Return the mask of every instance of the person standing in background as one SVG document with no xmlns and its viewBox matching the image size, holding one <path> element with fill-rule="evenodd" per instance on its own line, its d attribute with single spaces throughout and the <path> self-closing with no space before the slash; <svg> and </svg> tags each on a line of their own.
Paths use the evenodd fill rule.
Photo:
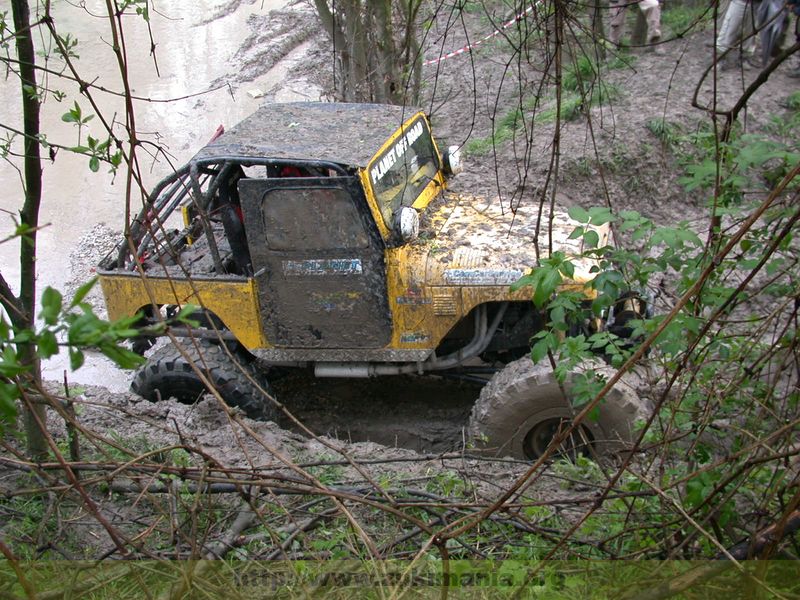
<svg viewBox="0 0 800 600">
<path fill-rule="evenodd" d="M 787 0 L 787 6 L 793 15 L 795 15 L 795 41 L 800 43 L 800 0 Z M 800 54 L 799 52 L 795 59 L 796 63 L 795 68 L 788 75 L 795 78 L 800 78 Z"/>
<path fill-rule="evenodd" d="M 660 6 L 658 0 L 610 0 L 609 4 L 610 12 L 610 26 L 609 41 L 618 46 L 625 26 L 625 20 L 626 10 L 629 5 L 636 4 L 642 12 L 645 18 L 647 26 L 647 44 L 654 44 L 661 40 Z"/>
<path fill-rule="evenodd" d="M 756 11 L 753 3 L 749 0 L 731 0 L 724 15 L 716 41 L 716 48 L 719 56 L 730 50 L 723 60 L 721 65 L 723 69 L 734 68 L 741 65 L 743 60 L 751 62 L 756 52 L 755 23 L 755 17 Z M 734 48 L 740 48 L 738 54 Z"/>
</svg>

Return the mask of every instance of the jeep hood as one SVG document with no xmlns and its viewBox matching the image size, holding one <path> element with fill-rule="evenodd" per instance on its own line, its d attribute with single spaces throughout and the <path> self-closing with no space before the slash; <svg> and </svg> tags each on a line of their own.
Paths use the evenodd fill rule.
<svg viewBox="0 0 800 600">
<path fill-rule="evenodd" d="M 447 195 L 447 200 L 431 204 L 422 219 L 419 240 L 415 243 L 414 252 L 426 253 L 425 284 L 430 285 L 459 286 L 509 286 L 537 265 L 537 239 L 540 260 L 550 256 L 549 245 L 550 212 L 547 208 L 539 215 L 539 205 L 522 205 L 512 212 L 508 207 L 502 208 L 498 199 L 490 201 L 462 196 Z M 554 211 L 552 225 L 552 249 L 574 257 L 583 251 L 583 239 L 567 239 L 579 224 L 562 211 Z M 595 277 L 590 270 L 597 262 L 587 259 L 576 259 L 574 282 L 582 283 Z M 595 228 L 600 237 L 600 246 L 608 243 L 609 229 L 608 225 Z"/>
</svg>

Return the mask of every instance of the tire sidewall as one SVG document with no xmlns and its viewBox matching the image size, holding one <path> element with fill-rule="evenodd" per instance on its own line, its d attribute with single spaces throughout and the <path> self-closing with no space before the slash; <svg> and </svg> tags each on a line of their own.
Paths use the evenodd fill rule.
<svg viewBox="0 0 800 600">
<path fill-rule="evenodd" d="M 582 411 L 582 406 L 572 408 L 569 399 L 575 375 L 567 376 L 563 394 L 553 371 L 540 365 L 534 366 L 529 356 L 506 365 L 484 389 L 471 415 L 469 433 L 474 446 L 493 450 L 496 455 L 509 455 L 524 460 L 529 460 L 524 451 L 525 436 L 540 422 L 554 418 L 571 419 Z M 591 434 L 597 455 L 602 456 L 626 450 L 635 439 L 634 424 L 637 417 L 638 398 L 630 381 L 623 380 L 612 388 L 600 402 L 596 420 L 587 416 L 581 423 Z M 601 362 L 590 361 L 576 371 L 592 369 L 607 379 L 616 371 Z"/>
</svg>

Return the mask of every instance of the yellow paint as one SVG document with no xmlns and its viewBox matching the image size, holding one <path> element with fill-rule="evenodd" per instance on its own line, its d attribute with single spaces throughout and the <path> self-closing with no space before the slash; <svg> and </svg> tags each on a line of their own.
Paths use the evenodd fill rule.
<svg viewBox="0 0 800 600">
<path fill-rule="evenodd" d="M 438 209 L 440 214 L 432 214 L 431 229 L 438 232 L 446 224 L 462 225 L 466 223 L 483 225 L 473 229 L 478 233 L 465 248 L 470 252 L 448 255 L 448 236 L 428 242 L 422 241 L 384 250 L 388 301 L 392 317 L 392 337 L 387 349 L 434 350 L 447 334 L 477 306 L 491 302 L 516 301 L 531 302 L 534 289 L 528 287 L 512 293 L 508 284 L 488 285 L 456 285 L 447 281 L 447 271 L 454 268 L 470 269 L 481 264 L 471 258 L 471 251 L 477 257 L 483 243 L 486 252 L 502 253 L 492 238 L 480 238 L 480 231 L 495 231 L 499 225 L 498 217 L 487 210 L 465 212 L 462 200 L 455 198 Z M 115 319 L 132 315 L 153 302 L 158 305 L 177 305 L 196 304 L 214 313 L 247 349 L 253 350 L 271 347 L 262 327 L 257 287 L 254 279 L 208 278 L 181 279 L 149 276 L 143 279 L 134 273 L 101 272 L 100 279 L 110 318 Z M 422 112 L 411 116 L 384 144 L 368 163 L 368 167 L 358 173 L 370 211 L 384 240 L 391 238 L 391 224 L 385 223 L 369 175 L 374 162 L 403 135 L 407 127 L 421 115 L 429 126 Z M 440 169 L 414 202 L 413 207 L 421 212 L 444 189 L 445 181 Z M 561 289 L 581 292 L 589 299 L 595 294 L 583 288 L 583 283 L 594 277 L 589 271 L 590 263 L 579 264 L 574 281 L 564 282 Z M 519 269 L 515 263 L 501 264 L 500 268 Z M 608 235 L 607 228 L 598 232 L 604 240 Z M 568 231 L 560 231 L 559 235 L 568 240 Z M 434 140 L 434 150 L 439 153 Z"/>
<path fill-rule="evenodd" d="M 363 169 L 359 169 L 359 175 L 365 194 L 369 208 L 374 220 L 378 227 L 380 234 L 384 240 L 388 240 L 391 235 L 390 228 L 384 223 L 378 202 L 373 192 L 371 184 L 368 175 L 368 171 Z"/>
<path fill-rule="evenodd" d="M 487 286 L 450 286 L 425 284 L 427 253 L 410 246 L 386 249 L 387 288 L 393 328 L 389 349 L 434 349 L 445 336 L 477 306 L 490 302 L 515 301 L 530 301 L 533 293 L 531 287 L 511 293 L 507 285 Z M 214 313 L 247 349 L 252 350 L 272 346 L 264 335 L 260 322 L 260 312 L 255 279 L 232 280 L 194 279 L 190 281 L 155 277 L 142 278 L 135 274 L 125 275 L 101 273 L 99 277 L 110 319 L 116 319 L 132 315 L 148 305 L 148 291 L 157 305 L 177 305 L 196 304 Z M 434 296 L 453 297 L 453 314 L 436 314 Z M 587 293 L 580 284 L 569 282 L 562 288 Z M 412 336 L 414 340 L 403 340 L 403 336 Z"/>
<path fill-rule="evenodd" d="M 185 230 L 189 231 L 191 223 L 192 217 L 189 206 L 183 203 L 180 208 Z M 186 243 L 190 246 L 193 244 L 194 240 L 191 234 L 187 234 L 186 239 Z"/>
<path fill-rule="evenodd" d="M 429 203 L 441 193 L 445 188 L 445 180 L 440 169 L 418 197 L 412 205 L 413 208 L 420 211 L 427 207 Z"/>
<path fill-rule="evenodd" d="M 152 277 L 142 278 L 137 274 L 123 275 L 108 273 L 100 273 L 99 277 L 110 319 L 116 319 L 129 316 L 149 305 L 150 296 L 157 305 L 177 305 L 196 304 L 214 313 L 247 349 L 269 347 L 260 325 L 260 313 L 255 279 L 244 279 L 240 281 L 204 279 L 194 278 L 190 281 L 184 279 Z"/>
</svg>

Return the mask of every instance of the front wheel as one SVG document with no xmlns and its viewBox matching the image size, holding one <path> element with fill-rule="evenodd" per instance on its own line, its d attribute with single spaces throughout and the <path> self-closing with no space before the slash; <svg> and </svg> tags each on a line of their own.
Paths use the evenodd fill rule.
<svg viewBox="0 0 800 600">
<path fill-rule="evenodd" d="M 528 356 L 509 364 L 494 376 L 484 388 L 471 413 L 468 429 L 469 437 L 475 447 L 498 456 L 509 456 L 520 459 L 535 460 L 547 450 L 555 436 L 567 426 L 577 411 L 571 407 L 569 398 L 564 396 L 549 365 L 534 365 Z M 634 424 L 637 418 L 645 418 L 647 408 L 635 392 L 634 379 L 625 375 L 609 392 L 599 405 L 599 417 L 595 420 L 586 418 L 557 451 L 562 455 L 591 454 L 592 450 L 599 456 L 607 456 L 631 447 L 635 439 Z M 607 378 L 615 371 L 599 361 L 586 363 L 580 370 L 591 369 Z M 566 395 L 570 396 L 572 380 L 569 376 L 565 384 Z"/>
<path fill-rule="evenodd" d="M 185 351 L 186 357 L 171 343 L 155 350 L 144 365 L 135 373 L 131 386 L 133 392 L 151 401 L 173 397 L 184 403 L 193 403 L 209 391 L 192 367 L 192 362 L 202 372 L 228 405 L 240 408 L 251 418 L 265 420 L 274 420 L 277 414 L 273 403 L 262 391 L 269 393 L 269 388 L 263 375 L 243 352 L 230 352 L 225 346 L 204 340 L 180 340 Z"/>
</svg>

